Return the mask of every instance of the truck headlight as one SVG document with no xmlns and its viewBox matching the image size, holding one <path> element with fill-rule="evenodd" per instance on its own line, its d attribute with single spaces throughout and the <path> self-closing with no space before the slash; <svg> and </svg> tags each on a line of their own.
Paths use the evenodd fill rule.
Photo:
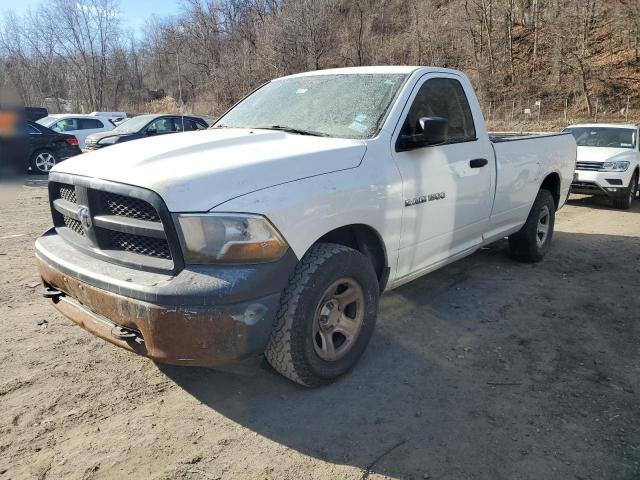
<svg viewBox="0 0 640 480">
<path fill-rule="evenodd" d="M 117 136 L 112 136 L 104 138 L 103 138 L 98 141 L 97 143 L 101 145 L 111 145 L 115 143 L 119 140 L 119 137 Z"/>
<path fill-rule="evenodd" d="M 239 214 L 176 214 L 178 230 L 186 264 L 230 263 L 258 263 L 274 261 L 282 257 L 288 249 L 288 245 L 275 228 L 267 219 L 259 215 Z"/>
<path fill-rule="evenodd" d="M 630 165 L 630 161 L 615 161 L 611 162 L 605 162 L 600 169 L 600 171 L 621 172 L 626 171 Z"/>
</svg>

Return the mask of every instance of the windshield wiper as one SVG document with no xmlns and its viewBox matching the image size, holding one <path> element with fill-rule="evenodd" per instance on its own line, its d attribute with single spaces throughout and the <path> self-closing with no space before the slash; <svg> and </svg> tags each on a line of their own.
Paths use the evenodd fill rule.
<svg viewBox="0 0 640 480">
<path fill-rule="evenodd" d="M 275 130 L 279 131 L 283 131 L 289 133 L 304 135 L 323 137 L 328 137 L 329 135 L 325 133 L 310 130 L 298 129 L 296 128 L 277 125 L 266 127 L 258 127 L 258 129 Z"/>
</svg>

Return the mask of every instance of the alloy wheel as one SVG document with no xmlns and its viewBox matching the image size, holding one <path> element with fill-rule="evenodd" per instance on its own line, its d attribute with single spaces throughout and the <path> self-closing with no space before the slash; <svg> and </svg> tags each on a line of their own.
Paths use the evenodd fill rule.
<svg viewBox="0 0 640 480">
<path fill-rule="evenodd" d="M 36 156 L 35 161 L 35 165 L 38 170 L 43 173 L 47 173 L 55 166 L 56 162 L 55 157 L 51 153 L 47 152 L 41 152 Z"/>
</svg>

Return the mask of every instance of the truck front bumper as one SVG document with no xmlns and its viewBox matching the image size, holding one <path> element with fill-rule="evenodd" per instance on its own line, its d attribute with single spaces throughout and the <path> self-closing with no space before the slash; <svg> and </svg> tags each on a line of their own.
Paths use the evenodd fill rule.
<svg viewBox="0 0 640 480">
<path fill-rule="evenodd" d="M 574 179 L 571 186 L 571 193 L 590 195 L 596 195 L 612 197 L 625 197 L 628 193 L 628 188 L 631 178 L 632 171 L 618 172 L 602 172 L 596 171 L 576 170 Z"/>
<path fill-rule="evenodd" d="M 267 264 L 243 266 L 188 266 L 175 276 L 140 271 L 108 263 L 80 252 L 69 245 L 51 229 L 36 241 L 36 253 L 40 274 L 51 302 L 62 314 L 95 335 L 125 349 L 164 363 L 199 366 L 218 366 L 231 364 L 261 355 L 265 349 L 279 305 L 280 295 L 297 260 L 290 250 L 280 261 Z"/>
</svg>

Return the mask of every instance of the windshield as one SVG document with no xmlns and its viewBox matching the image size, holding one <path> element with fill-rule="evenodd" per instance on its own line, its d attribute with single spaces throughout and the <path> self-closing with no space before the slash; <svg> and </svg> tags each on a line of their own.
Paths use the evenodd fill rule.
<svg viewBox="0 0 640 480">
<path fill-rule="evenodd" d="M 109 133 L 122 134 L 135 133 L 139 131 L 149 123 L 153 119 L 147 116 L 142 116 L 138 117 L 134 117 L 127 120 L 119 125 Z"/>
<path fill-rule="evenodd" d="M 295 130 L 299 133 L 308 133 L 325 136 L 360 139 L 372 137 L 376 135 L 391 103 L 406 77 L 400 74 L 341 74 L 305 76 L 272 81 L 261 88 L 242 101 L 215 123 L 214 127 L 253 128 L 274 128 Z"/>
<path fill-rule="evenodd" d="M 636 145 L 636 130 L 628 128 L 595 127 L 575 127 L 573 128 L 568 128 L 564 131 L 571 133 L 574 137 L 578 146 L 634 149 Z"/>
</svg>

